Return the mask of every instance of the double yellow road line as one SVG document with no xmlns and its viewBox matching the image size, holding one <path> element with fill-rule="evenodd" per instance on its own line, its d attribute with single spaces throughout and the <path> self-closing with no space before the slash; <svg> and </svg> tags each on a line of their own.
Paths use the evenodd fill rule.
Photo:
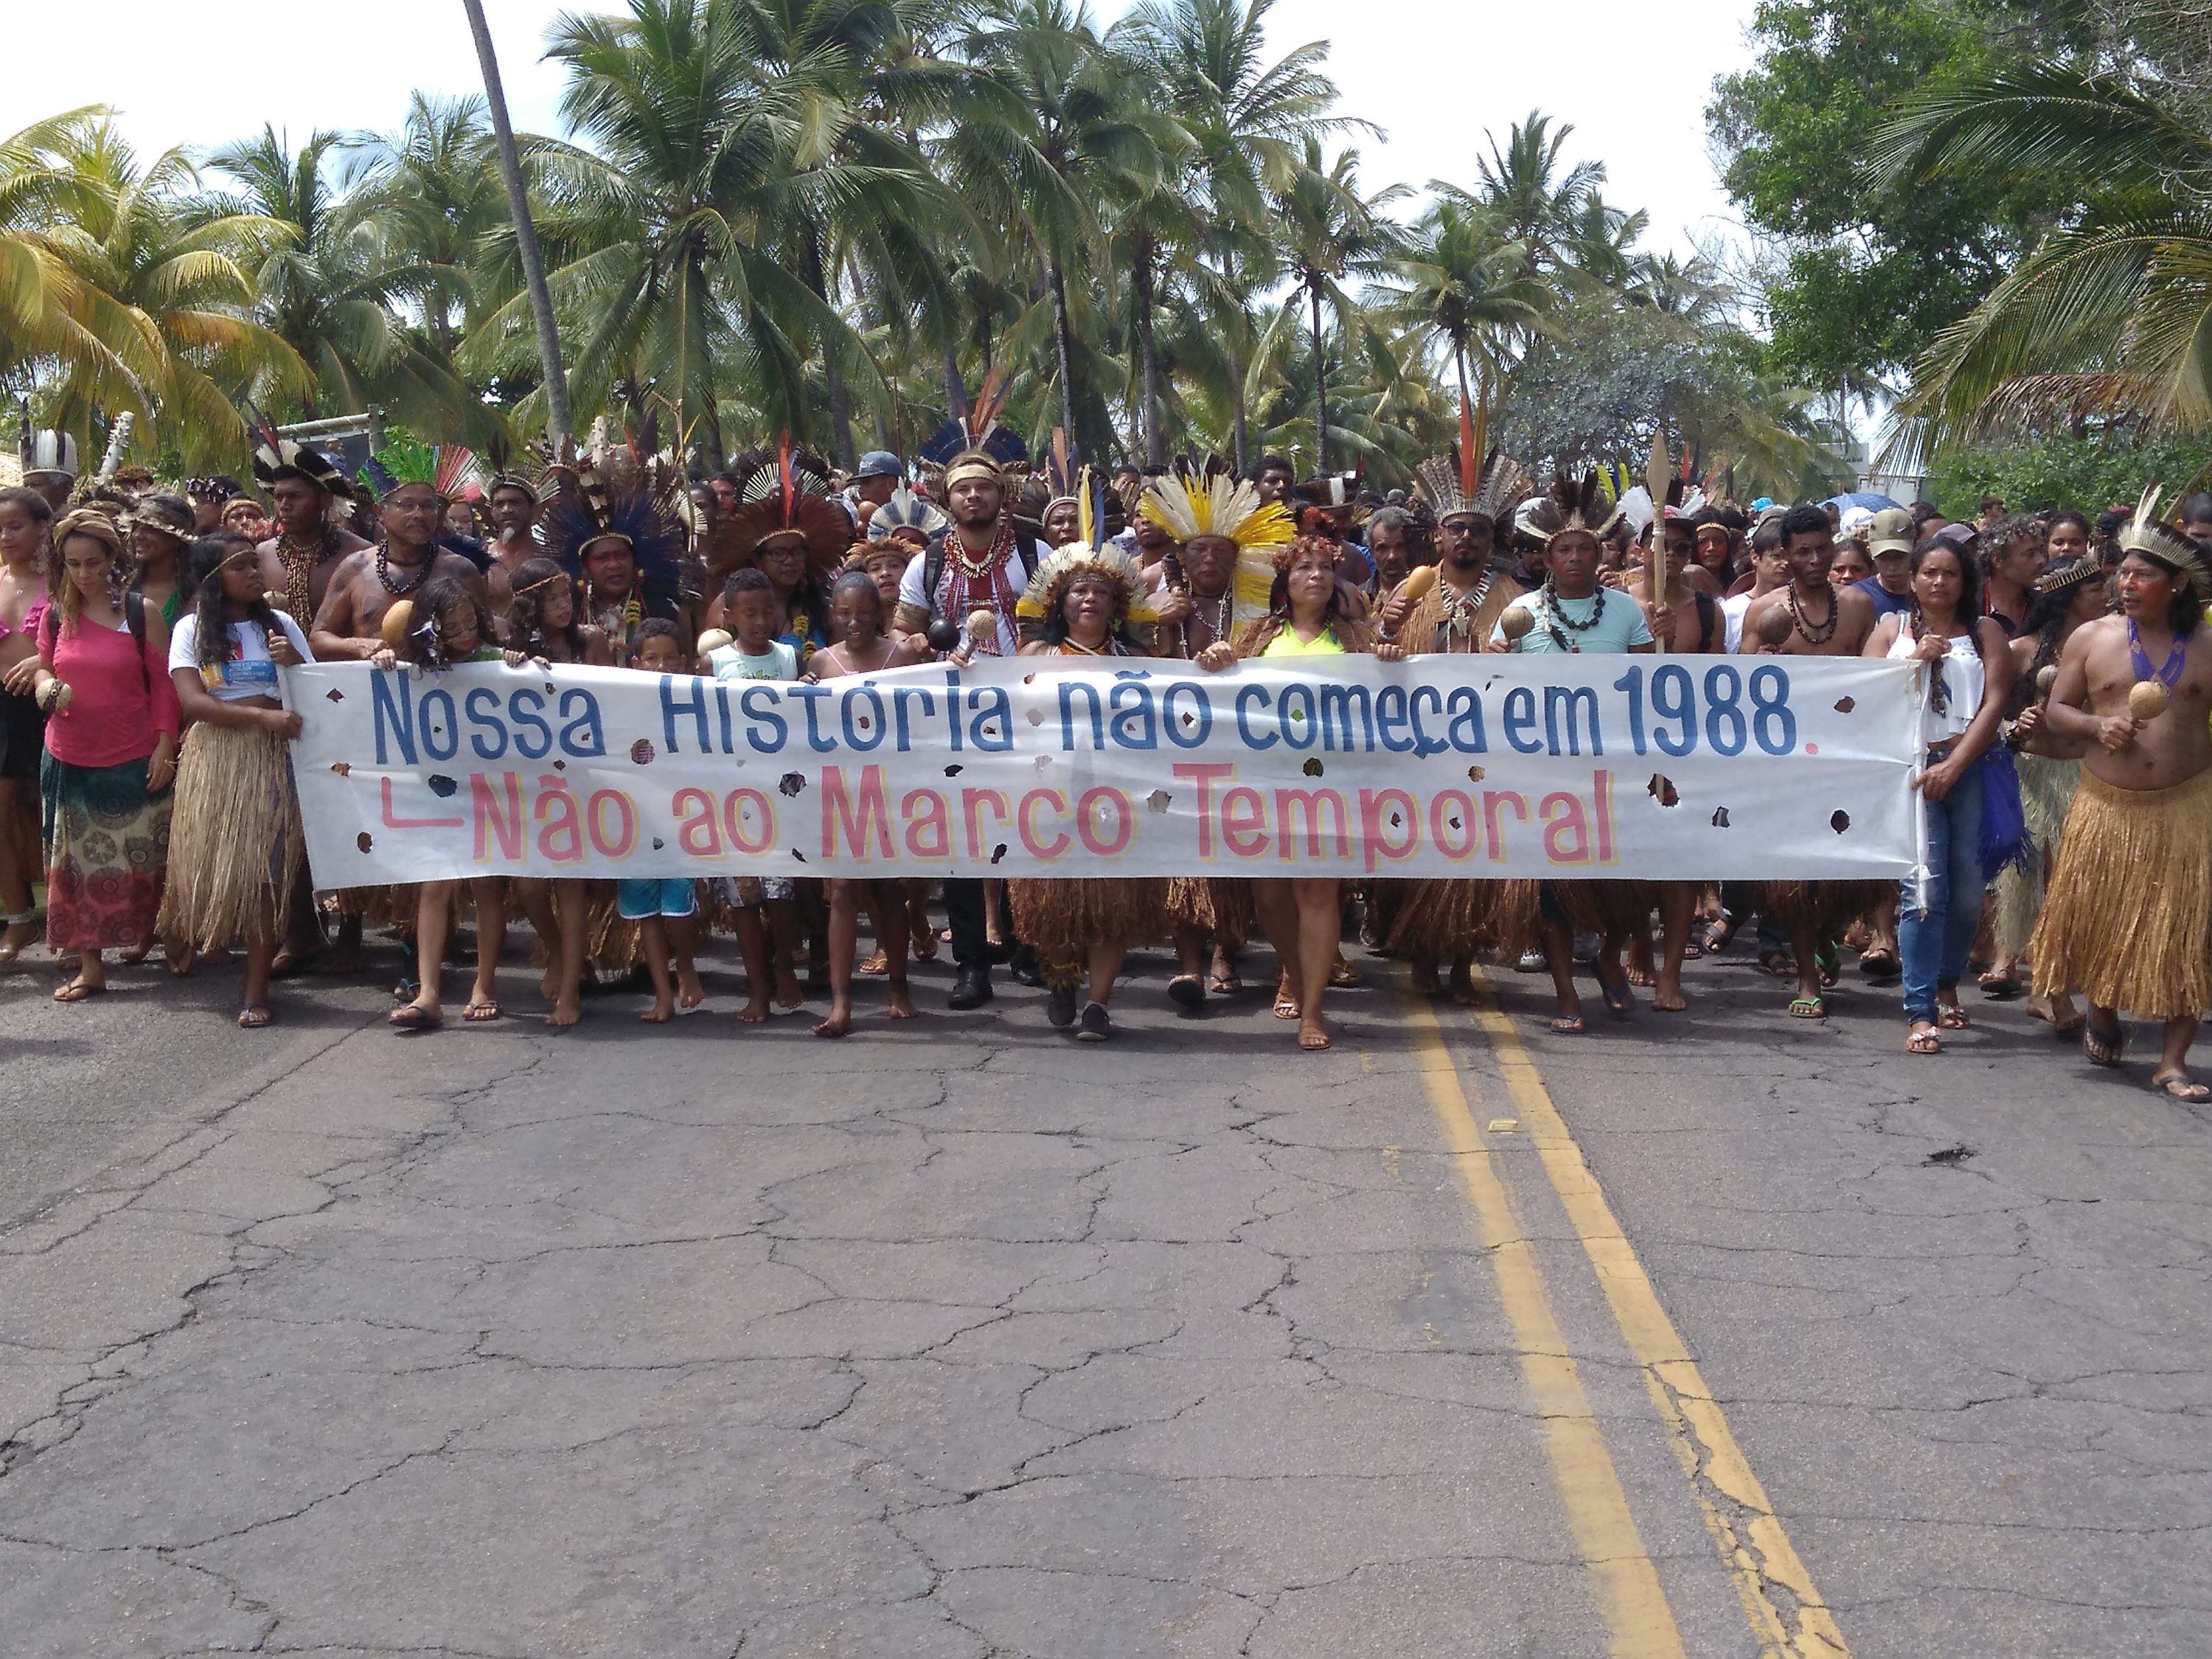
<svg viewBox="0 0 2212 1659">
<path fill-rule="evenodd" d="M 1488 981 L 1480 979 L 1474 1020 L 1495 1054 L 1509 1099 L 1587 1256 L 1765 1654 L 1793 1659 L 1848 1659 L 1849 1648 L 1651 1284 L 1510 1019 L 1500 1010 Z M 1474 1213 L 1515 1338 L 1525 1382 L 1542 1424 L 1547 1455 L 1571 1537 L 1585 1565 L 1612 1653 L 1624 1659 L 1686 1659 L 1681 1636 L 1553 1311 L 1537 1255 L 1519 1219 L 1505 1173 L 1477 1129 L 1478 1089 L 1455 1060 L 1429 1000 L 1415 996 L 1407 1001 L 1424 1085 Z"/>
</svg>

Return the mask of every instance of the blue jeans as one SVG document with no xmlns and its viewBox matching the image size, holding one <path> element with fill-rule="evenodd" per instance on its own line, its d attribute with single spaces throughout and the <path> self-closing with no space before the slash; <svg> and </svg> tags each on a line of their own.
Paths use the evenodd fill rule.
<svg viewBox="0 0 2212 1659">
<path fill-rule="evenodd" d="M 1935 1018 L 1938 988 L 1954 987 L 1964 975 L 1980 920 L 1986 883 L 1978 857 L 1984 790 L 1979 763 L 1968 769 L 1941 802 L 1922 800 L 1927 827 L 1929 875 L 1923 908 L 1916 904 L 1914 884 L 1910 879 L 1901 882 L 1899 939 L 1903 975 L 1905 1012 L 1909 1018 Z"/>
</svg>

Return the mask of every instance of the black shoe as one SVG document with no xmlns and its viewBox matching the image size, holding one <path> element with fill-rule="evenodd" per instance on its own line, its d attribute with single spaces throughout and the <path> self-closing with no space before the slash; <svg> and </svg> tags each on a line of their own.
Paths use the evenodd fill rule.
<svg viewBox="0 0 2212 1659">
<path fill-rule="evenodd" d="M 1103 1042 L 1111 1033 L 1111 1025 L 1108 1010 L 1104 1004 L 1093 1000 L 1086 1003 L 1082 1012 L 1079 1028 L 1077 1032 L 1078 1040 L 1086 1042 Z"/>
<path fill-rule="evenodd" d="M 1074 1023 L 1077 1012 L 1077 992 L 1073 985 L 1050 987 L 1048 998 L 1047 1014 L 1049 1022 L 1054 1028 L 1065 1028 Z"/>
<path fill-rule="evenodd" d="M 972 1010 L 992 1000 L 994 994 L 988 968 L 981 964 L 968 963 L 958 965 L 953 988 L 948 998 L 948 1008 L 956 1011 Z"/>
<path fill-rule="evenodd" d="M 1034 947 L 1024 945 L 1017 948 L 1009 958 L 1006 965 L 1012 978 L 1018 983 L 1033 988 L 1042 986 L 1042 981 Z"/>
</svg>

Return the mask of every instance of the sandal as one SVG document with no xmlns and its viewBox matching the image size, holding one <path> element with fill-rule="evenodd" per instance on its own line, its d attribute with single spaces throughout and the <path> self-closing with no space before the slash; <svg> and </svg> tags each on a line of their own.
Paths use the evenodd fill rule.
<svg viewBox="0 0 2212 1659">
<path fill-rule="evenodd" d="M 1279 987 L 1273 1010 L 1273 1018 L 1279 1019 L 1296 1019 L 1301 1018 L 1302 1011 L 1298 996 L 1293 988 L 1285 981 L 1280 981 Z"/>
<path fill-rule="evenodd" d="M 1244 988 L 1241 978 L 1233 975 L 1225 975 L 1218 974 L 1210 975 L 1207 983 L 1207 988 L 1210 993 L 1216 995 L 1227 995 L 1239 993 Z"/>
<path fill-rule="evenodd" d="M 2127 1032 L 2124 1024 L 2118 1024 L 2109 1036 L 2098 1031 L 2094 1018 L 2085 1016 L 2081 1034 L 2084 1056 L 2092 1065 L 2112 1069 L 2122 1064 Z"/>
<path fill-rule="evenodd" d="M 1179 1006 L 1187 1009 L 1194 1009 L 1202 1006 L 1206 994 L 1204 984 L 1200 975 L 1194 974 L 1179 974 L 1170 980 L 1167 989 L 1170 1000 Z"/>
<path fill-rule="evenodd" d="M 2212 1100 L 2212 1086 L 2191 1079 L 2185 1072 L 2175 1072 L 2153 1076 L 2148 1086 L 2153 1091 L 2175 1101 L 2188 1103 L 2201 1103 Z"/>
<path fill-rule="evenodd" d="M 1788 1016 L 1794 1018 L 1811 1020 L 1824 1020 L 1827 1015 L 1824 999 L 1817 996 L 1799 996 L 1790 1002 L 1787 1008 Z"/>
<path fill-rule="evenodd" d="M 1297 1037 L 1298 1046 L 1303 1051 L 1314 1052 L 1326 1050 L 1333 1047 L 1333 1038 L 1324 1030 L 1300 1030 Z"/>
<path fill-rule="evenodd" d="M 1585 1018 L 1581 1013 L 1571 1015 L 1557 1015 L 1549 1023 L 1549 1028 L 1553 1033 L 1559 1035 L 1582 1035 L 1586 1033 L 1587 1028 Z"/>
<path fill-rule="evenodd" d="M 1717 956 L 1726 951 L 1735 936 L 1737 924 L 1730 914 L 1723 910 L 1721 916 L 1705 924 L 1701 941 L 1704 955 Z"/>
<path fill-rule="evenodd" d="M 888 953 L 879 947 L 858 964 L 855 972 L 863 976 L 886 976 L 890 969 Z"/>
<path fill-rule="evenodd" d="M 236 1017 L 236 1024 L 240 1028 L 250 1030 L 265 1028 L 272 1023 L 273 1015 L 269 1006 L 264 1004 L 255 1003 L 243 1006 Z"/>
<path fill-rule="evenodd" d="M 504 1015 L 501 1005 L 495 999 L 487 999 L 480 1001 L 472 999 L 465 1007 L 463 1019 L 469 1023 L 485 1023 L 500 1019 Z"/>
<path fill-rule="evenodd" d="M 1340 953 L 1332 966 L 1328 982 L 1329 988 L 1351 988 L 1364 986 L 1364 978 Z"/>
<path fill-rule="evenodd" d="M 1778 950 L 1771 950 L 1761 953 L 1759 958 L 1759 967 L 1777 979 L 1795 979 L 1797 975 L 1796 965 L 1792 953 Z"/>
<path fill-rule="evenodd" d="M 1876 949 L 1862 955 L 1859 965 L 1863 975 L 1872 979 L 1885 980 L 1901 976 L 1901 963 L 1894 951 L 1885 949 Z"/>
<path fill-rule="evenodd" d="M 1618 1018 L 1626 1018 L 1633 1013 L 1636 1005 L 1632 987 L 1624 968 L 1618 989 L 1607 980 L 1601 963 L 1595 970 L 1602 997 L 1607 1007 Z"/>
<path fill-rule="evenodd" d="M 1994 1000 L 2009 1000 L 2022 996 L 2024 988 L 2014 973 L 2010 970 L 2001 974 L 1993 969 L 1982 975 L 1978 981 L 1978 989 L 1985 998 Z"/>
<path fill-rule="evenodd" d="M 417 1034 L 438 1030 L 443 1024 L 442 1013 L 410 1002 L 392 1011 L 388 1017 L 388 1023 L 393 1030 L 402 1034 Z"/>
<path fill-rule="evenodd" d="M 106 994 L 109 988 L 105 981 L 89 982 L 78 975 L 70 978 L 54 992 L 53 1000 L 62 1003 L 79 1003 Z"/>
<path fill-rule="evenodd" d="M 1960 1030 L 1971 1028 L 1971 1019 L 1963 1008 L 1954 1003 L 1939 1003 L 1936 1023 L 1941 1029 L 1947 1030 Z"/>
<path fill-rule="evenodd" d="M 1917 1024 L 1908 1035 L 1907 1054 L 1917 1055 L 1933 1055 L 1942 1053 L 1942 1046 L 1936 1028 Z"/>
</svg>

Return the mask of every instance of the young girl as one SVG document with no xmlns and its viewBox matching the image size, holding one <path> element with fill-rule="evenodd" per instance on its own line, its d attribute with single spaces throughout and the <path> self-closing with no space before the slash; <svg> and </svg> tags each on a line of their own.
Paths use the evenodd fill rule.
<svg viewBox="0 0 2212 1659">
<path fill-rule="evenodd" d="M 736 908 L 735 927 L 750 987 L 749 1000 L 736 1016 L 742 1023 L 758 1024 L 770 1018 L 772 986 L 775 1005 L 790 1011 L 805 1001 L 792 963 L 801 944 L 794 884 L 789 877 L 739 877 L 717 887 Z M 706 654 L 702 669 L 717 679 L 796 681 L 799 677 L 799 654 L 789 642 L 777 637 L 783 627 L 783 613 L 774 583 L 762 571 L 748 568 L 734 571 L 723 587 L 722 613 L 733 638 Z"/>
<path fill-rule="evenodd" d="M 273 963 L 304 869 L 304 836 L 287 747 L 301 730 L 302 717 L 283 707 L 277 667 L 313 660 L 300 623 L 265 602 L 262 567 L 252 543 L 235 532 L 222 532 L 191 544 L 186 554 L 185 605 L 167 653 L 167 678 L 191 726 L 178 773 L 171 879 L 161 911 L 160 929 L 173 950 L 212 952 L 242 940 L 246 963 L 237 1024 L 250 1030 L 271 1021 L 268 988 Z"/>
<path fill-rule="evenodd" d="M 184 550 L 195 533 L 195 516 L 190 505 L 179 496 L 157 493 L 141 496 L 124 520 L 131 567 L 129 584 L 173 630 L 180 613 L 185 585 Z"/>
<path fill-rule="evenodd" d="M 38 629 L 39 655 L 32 691 L 48 718 L 40 781 L 47 861 L 47 944 L 55 952 L 76 951 L 78 969 L 53 995 L 58 1002 L 81 1002 L 106 990 L 102 949 L 143 950 L 153 935 L 161 904 L 179 719 L 177 696 L 166 672 L 170 640 L 159 612 L 122 593 L 124 546 L 111 521 L 96 511 L 82 510 L 66 516 L 55 532 L 63 578 Z"/>
<path fill-rule="evenodd" d="M 1946 544 L 1929 539 L 1911 556 L 1913 609 L 1878 622 L 1862 654 L 1918 661 L 1927 681 L 1922 724 L 1924 763 L 1915 781 L 1926 817 L 1929 872 L 1923 893 L 1917 900 L 1912 882 L 1903 883 L 1899 929 L 1910 1054 L 1930 1056 L 1942 1051 L 1941 1030 L 1965 1029 L 1970 1023 L 1956 996 L 1979 923 L 1985 878 L 1979 848 L 1984 794 L 1980 758 L 1996 738 L 2015 673 L 2002 624 L 1981 613 L 1975 563 Z"/>
<path fill-rule="evenodd" d="M 832 1006 L 829 1016 L 812 1028 L 817 1037 L 838 1038 L 848 1034 L 852 1023 L 851 985 L 857 948 L 858 913 L 865 904 L 889 975 L 889 1013 L 895 1021 L 916 1018 L 907 979 L 907 913 L 899 883 L 838 878 L 830 883 L 828 948 Z M 885 606 L 878 583 L 866 570 L 848 570 L 834 585 L 830 603 L 837 640 L 814 654 L 811 677 L 818 679 L 873 673 L 927 659 L 926 648 L 918 641 L 892 639 L 884 633 Z"/>
<path fill-rule="evenodd" d="M 508 575 L 512 593 L 507 614 L 509 645 L 526 657 L 544 663 L 605 665 L 610 660 L 607 635 L 597 625 L 580 620 L 574 583 L 566 568 L 549 558 L 532 558 L 517 566 Z M 518 877 L 510 884 L 518 904 L 536 930 L 547 963 L 540 985 L 541 996 L 553 1005 L 558 1024 L 573 1024 L 580 1012 L 580 985 L 589 945 L 589 890 L 585 882 Z M 657 618 L 639 623 L 641 633 Z M 672 624 L 657 623 L 672 635 Z"/>
<path fill-rule="evenodd" d="M 404 661 L 434 672 L 463 664 L 502 660 L 518 668 L 527 659 L 522 651 L 503 651 L 493 642 L 491 619 L 463 580 L 447 574 L 426 580 L 414 605 L 414 626 L 404 637 Z M 414 998 L 392 1012 L 388 1021 L 398 1032 L 415 1033 L 435 1030 L 444 1023 L 439 984 L 459 882 L 451 879 L 422 883 L 418 891 L 416 941 L 418 988 Z M 471 1024 L 496 1020 L 504 1013 L 495 994 L 496 970 L 504 939 L 504 881 L 495 876 L 470 879 L 476 915 L 477 965 L 475 981 L 462 1018 Z M 392 670 L 403 658 L 387 646 L 369 659 L 380 670 Z M 574 1024 L 580 1009 L 562 1018 L 564 1005 L 558 1003 L 546 1023 L 558 1030 Z"/>
<path fill-rule="evenodd" d="M 1303 659 L 1298 666 L 1320 677 L 1327 674 L 1329 658 L 1366 652 L 1389 661 L 1405 654 L 1397 644 L 1376 644 L 1367 623 L 1352 612 L 1337 573 L 1344 551 L 1330 537 L 1306 535 L 1293 541 L 1275 554 L 1276 572 L 1268 614 L 1245 625 L 1234 644 L 1218 641 L 1195 659 L 1201 667 L 1218 672 L 1240 659 Z M 1341 927 L 1339 879 L 1328 878 L 1257 879 L 1253 885 L 1254 914 L 1283 964 L 1274 1011 L 1278 1018 L 1298 1020 L 1298 1046 L 1309 1051 L 1326 1050 L 1333 1042 L 1322 1017 L 1322 1000 L 1336 957 Z"/>
</svg>

